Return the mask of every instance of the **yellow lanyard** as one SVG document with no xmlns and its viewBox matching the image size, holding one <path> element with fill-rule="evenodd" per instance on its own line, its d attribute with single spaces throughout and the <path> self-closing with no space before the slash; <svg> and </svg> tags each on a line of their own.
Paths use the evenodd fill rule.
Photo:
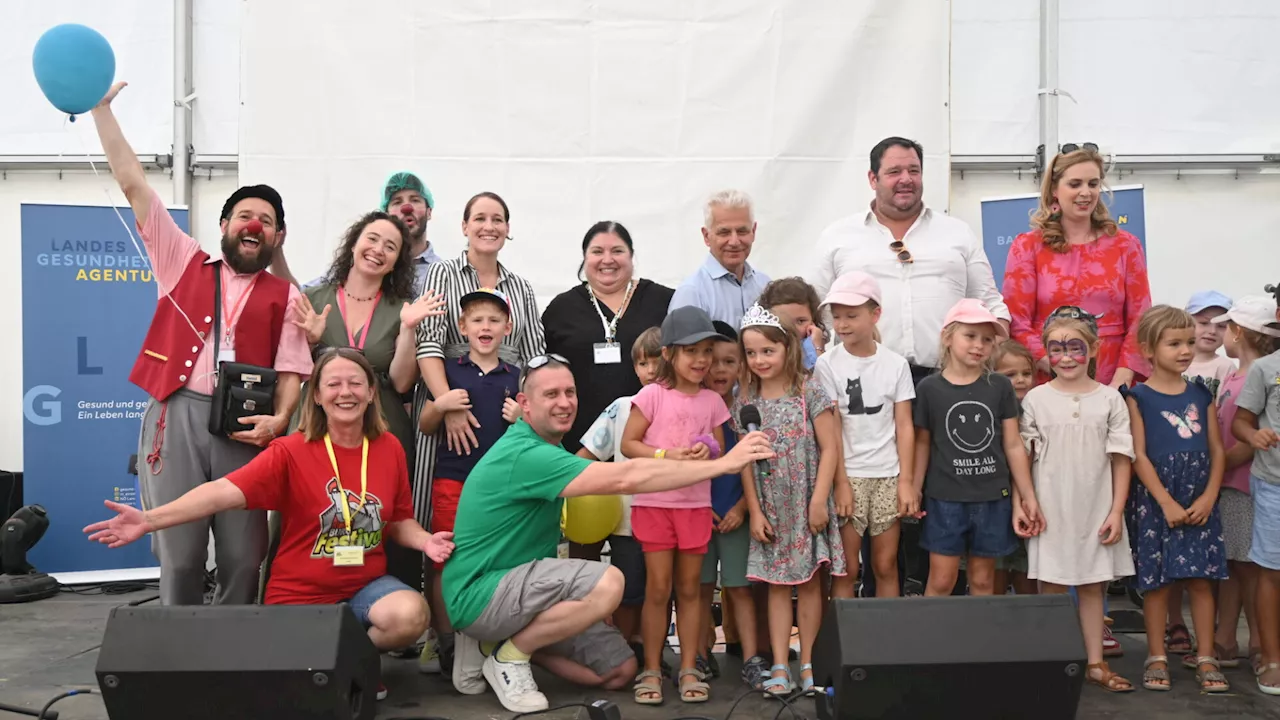
<svg viewBox="0 0 1280 720">
<path fill-rule="evenodd" d="M 334 479 L 337 485 L 343 517 L 348 535 L 350 534 L 352 529 L 350 509 L 342 484 L 336 458 L 330 437 L 327 433 L 324 440 L 334 473 Z M 367 469 L 369 442 L 366 436 L 363 440 L 361 472 L 361 486 L 358 507 L 363 507 L 366 498 L 367 488 Z"/>
</svg>

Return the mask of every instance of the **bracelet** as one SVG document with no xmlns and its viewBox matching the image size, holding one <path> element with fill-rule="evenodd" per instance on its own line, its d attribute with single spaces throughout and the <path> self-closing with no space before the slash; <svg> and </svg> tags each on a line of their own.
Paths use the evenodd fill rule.
<svg viewBox="0 0 1280 720">
<path fill-rule="evenodd" d="M 666 455 L 666 449 L 659 449 L 655 451 L 654 456 L 655 459 L 664 459 Z"/>
</svg>

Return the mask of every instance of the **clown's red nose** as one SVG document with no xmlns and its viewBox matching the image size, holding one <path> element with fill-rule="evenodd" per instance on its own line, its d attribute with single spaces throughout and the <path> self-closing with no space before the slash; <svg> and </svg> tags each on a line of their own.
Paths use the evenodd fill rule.
<svg viewBox="0 0 1280 720">
<path fill-rule="evenodd" d="M 259 235 L 263 232 L 264 226 L 258 219 L 250 219 L 245 226 L 245 232 L 250 235 Z"/>
<path fill-rule="evenodd" d="M 414 215 L 414 210 L 411 204 L 406 203 L 400 206 L 399 210 L 401 214 L 407 217 Z"/>
</svg>

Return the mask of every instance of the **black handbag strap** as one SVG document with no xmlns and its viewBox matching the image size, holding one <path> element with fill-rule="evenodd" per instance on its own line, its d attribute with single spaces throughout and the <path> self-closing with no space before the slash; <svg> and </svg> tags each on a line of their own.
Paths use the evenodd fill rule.
<svg viewBox="0 0 1280 720">
<path fill-rule="evenodd" d="M 213 348 L 215 355 L 214 363 L 215 373 L 218 371 L 218 356 L 222 353 L 220 328 L 221 324 L 221 310 L 222 306 L 221 299 L 221 263 L 224 262 L 220 260 L 214 263 L 215 279 L 214 301 Z"/>
</svg>

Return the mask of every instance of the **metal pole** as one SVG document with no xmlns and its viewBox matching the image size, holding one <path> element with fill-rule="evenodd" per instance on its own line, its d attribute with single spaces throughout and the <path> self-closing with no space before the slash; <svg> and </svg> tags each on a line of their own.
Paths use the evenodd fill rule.
<svg viewBox="0 0 1280 720">
<path fill-rule="evenodd" d="M 1058 82 L 1059 78 L 1059 0 L 1041 0 L 1039 24 L 1040 33 L 1039 44 L 1039 141 L 1044 150 L 1044 163 L 1048 162 L 1059 148 Z"/>
<path fill-rule="evenodd" d="M 192 0 L 174 0 L 174 105 L 173 128 L 173 203 L 190 207 L 192 198 L 191 189 L 192 115 L 190 104 L 193 94 L 192 67 Z"/>
</svg>

